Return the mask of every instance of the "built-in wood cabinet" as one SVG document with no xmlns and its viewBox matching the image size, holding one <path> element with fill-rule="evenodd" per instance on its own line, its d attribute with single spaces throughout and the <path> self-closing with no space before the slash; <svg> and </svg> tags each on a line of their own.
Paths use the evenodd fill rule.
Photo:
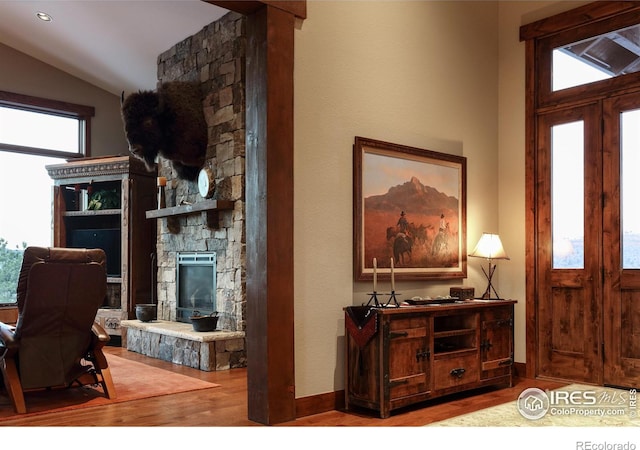
<svg viewBox="0 0 640 450">
<path fill-rule="evenodd" d="M 416 403 L 453 393 L 489 385 L 511 385 L 513 360 L 513 315 L 515 300 L 480 301 L 472 300 L 463 302 L 419 306 L 372 308 L 368 314 L 374 314 L 369 320 L 375 320 L 375 333 L 368 340 L 356 335 L 361 324 L 346 327 L 345 337 L 346 345 L 345 387 L 346 407 L 357 406 L 378 411 L 381 417 L 387 418 L 393 410 Z M 345 320 L 348 325 L 354 318 L 345 310 Z"/>
<path fill-rule="evenodd" d="M 146 220 L 145 211 L 156 208 L 156 174 L 147 171 L 141 161 L 129 156 L 115 156 L 76 160 L 66 163 L 47 166 L 49 176 L 54 180 L 53 193 L 53 245 L 59 247 L 80 247 L 103 248 L 106 254 L 108 293 L 103 306 L 99 309 L 96 319 L 111 335 L 121 336 L 120 320 L 135 319 L 135 304 L 155 302 L 155 271 L 156 223 Z"/>
</svg>

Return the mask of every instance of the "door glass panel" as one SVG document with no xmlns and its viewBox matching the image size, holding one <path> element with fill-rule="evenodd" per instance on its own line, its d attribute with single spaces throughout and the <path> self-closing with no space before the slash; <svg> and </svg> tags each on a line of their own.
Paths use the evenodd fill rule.
<svg viewBox="0 0 640 450">
<path fill-rule="evenodd" d="M 640 71 L 640 25 L 636 25 L 576 42 L 554 49 L 553 54 L 552 86 L 553 91 L 581 85 L 623 75 Z"/>
<path fill-rule="evenodd" d="M 582 121 L 552 126 L 551 140 L 552 158 L 552 233 L 553 269 L 576 269 L 584 267 L 584 133 L 584 125 Z"/>
<path fill-rule="evenodd" d="M 640 208 L 638 204 L 638 194 L 640 190 L 640 177 L 638 176 L 640 168 L 640 110 L 622 112 L 620 119 L 621 123 L 620 135 L 621 139 L 621 170 L 622 248 L 622 269 L 640 269 Z"/>
</svg>

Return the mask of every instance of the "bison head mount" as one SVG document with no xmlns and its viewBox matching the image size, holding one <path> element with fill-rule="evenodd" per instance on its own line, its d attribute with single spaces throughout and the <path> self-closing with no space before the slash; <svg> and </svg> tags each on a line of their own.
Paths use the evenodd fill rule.
<svg viewBox="0 0 640 450">
<path fill-rule="evenodd" d="M 193 181 L 197 179 L 198 173 L 205 163 L 208 135 L 207 126 L 202 107 L 202 96 L 199 84 L 187 82 L 168 82 L 163 84 L 155 91 L 141 91 L 130 94 L 125 100 L 123 91 L 122 97 L 121 110 L 125 133 L 131 154 L 143 161 L 149 171 L 154 171 L 159 156 L 170 161 L 179 178 Z"/>
</svg>

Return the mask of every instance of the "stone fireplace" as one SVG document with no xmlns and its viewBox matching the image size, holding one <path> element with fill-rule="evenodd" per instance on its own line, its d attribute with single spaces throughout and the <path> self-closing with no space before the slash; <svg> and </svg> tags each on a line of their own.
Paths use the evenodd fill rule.
<svg viewBox="0 0 640 450">
<path fill-rule="evenodd" d="M 159 220 L 157 249 L 158 275 L 157 279 L 158 319 L 180 321 L 177 315 L 178 254 L 210 252 L 216 255 L 215 291 L 216 309 L 220 316 L 218 328 L 231 331 L 245 331 L 244 305 L 246 300 L 245 259 L 244 175 L 245 171 L 245 97 L 244 93 L 245 41 L 245 18 L 237 13 L 230 13 L 158 56 L 158 77 L 160 82 L 177 81 L 199 81 L 205 94 L 203 107 L 209 135 L 206 166 L 215 174 L 215 199 L 234 201 L 233 210 L 219 212 L 218 228 L 208 228 L 205 213 L 176 217 L 178 231 L 170 230 L 166 220 Z M 203 200 L 198 193 L 196 183 L 178 179 L 166 160 L 160 160 L 159 175 L 167 178 L 166 202 L 168 208 L 186 202 L 194 204 Z"/>
<path fill-rule="evenodd" d="M 210 224 L 206 213 L 202 212 L 158 220 L 156 253 L 157 263 L 157 317 L 162 327 L 129 322 L 127 348 L 164 359 L 197 367 L 197 360 L 209 370 L 246 366 L 246 355 L 244 347 L 246 288 L 245 202 L 245 55 L 246 51 L 245 18 L 239 14 L 231 12 L 158 56 L 158 78 L 160 83 L 172 81 L 198 81 L 204 94 L 203 107 L 209 135 L 205 167 L 210 168 L 215 176 L 215 192 L 213 198 L 232 202 L 233 209 L 217 211 L 217 223 Z M 184 305 L 179 302 L 179 291 L 184 285 L 181 276 L 185 269 L 178 264 L 182 255 L 212 257 L 214 263 L 209 266 L 211 285 L 204 288 L 212 300 L 213 307 L 219 314 L 217 335 L 208 336 L 196 335 L 191 337 L 197 344 L 194 348 L 186 328 L 189 316 L 196 308 L 201 314 L 210 312 L 203 304 Z M 157 174 L 167 178 L 166 207 L 202 202 L 196 183 L 179 179 L 167 161 L 160 159 Z M 175 350 L 176 346 L 192 348 L 184 358 Z M 147 336 L 150 327 L 165 337 Z M 204 298 L 194 298 L 185 301 L 202 302 Z M 225 333 L 230 338 L 228 343 L 223 342 Z M 169 340 L 169 344 L 163 346 L 162 339 Z M 217 357 L 209 356 L 210 352 L 217 352 Z"/>
</svg>

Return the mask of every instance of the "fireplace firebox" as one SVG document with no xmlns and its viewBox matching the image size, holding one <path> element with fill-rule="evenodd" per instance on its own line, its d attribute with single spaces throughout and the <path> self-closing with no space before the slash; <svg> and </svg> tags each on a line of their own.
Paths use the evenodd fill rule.
<svg viewBox="0 0 640 450">
<path fill-rule="evenodd" d="M 182 252 L 177 254 L 176 300 L 176 320 L 180 322 L 190 322 L 189 318 L 197 311 L 200 315 L 208 315 L 216 312 L 216 254 L 212 252 L 203 253 L 199 252 L 186 253 Z"/>
</svg>

